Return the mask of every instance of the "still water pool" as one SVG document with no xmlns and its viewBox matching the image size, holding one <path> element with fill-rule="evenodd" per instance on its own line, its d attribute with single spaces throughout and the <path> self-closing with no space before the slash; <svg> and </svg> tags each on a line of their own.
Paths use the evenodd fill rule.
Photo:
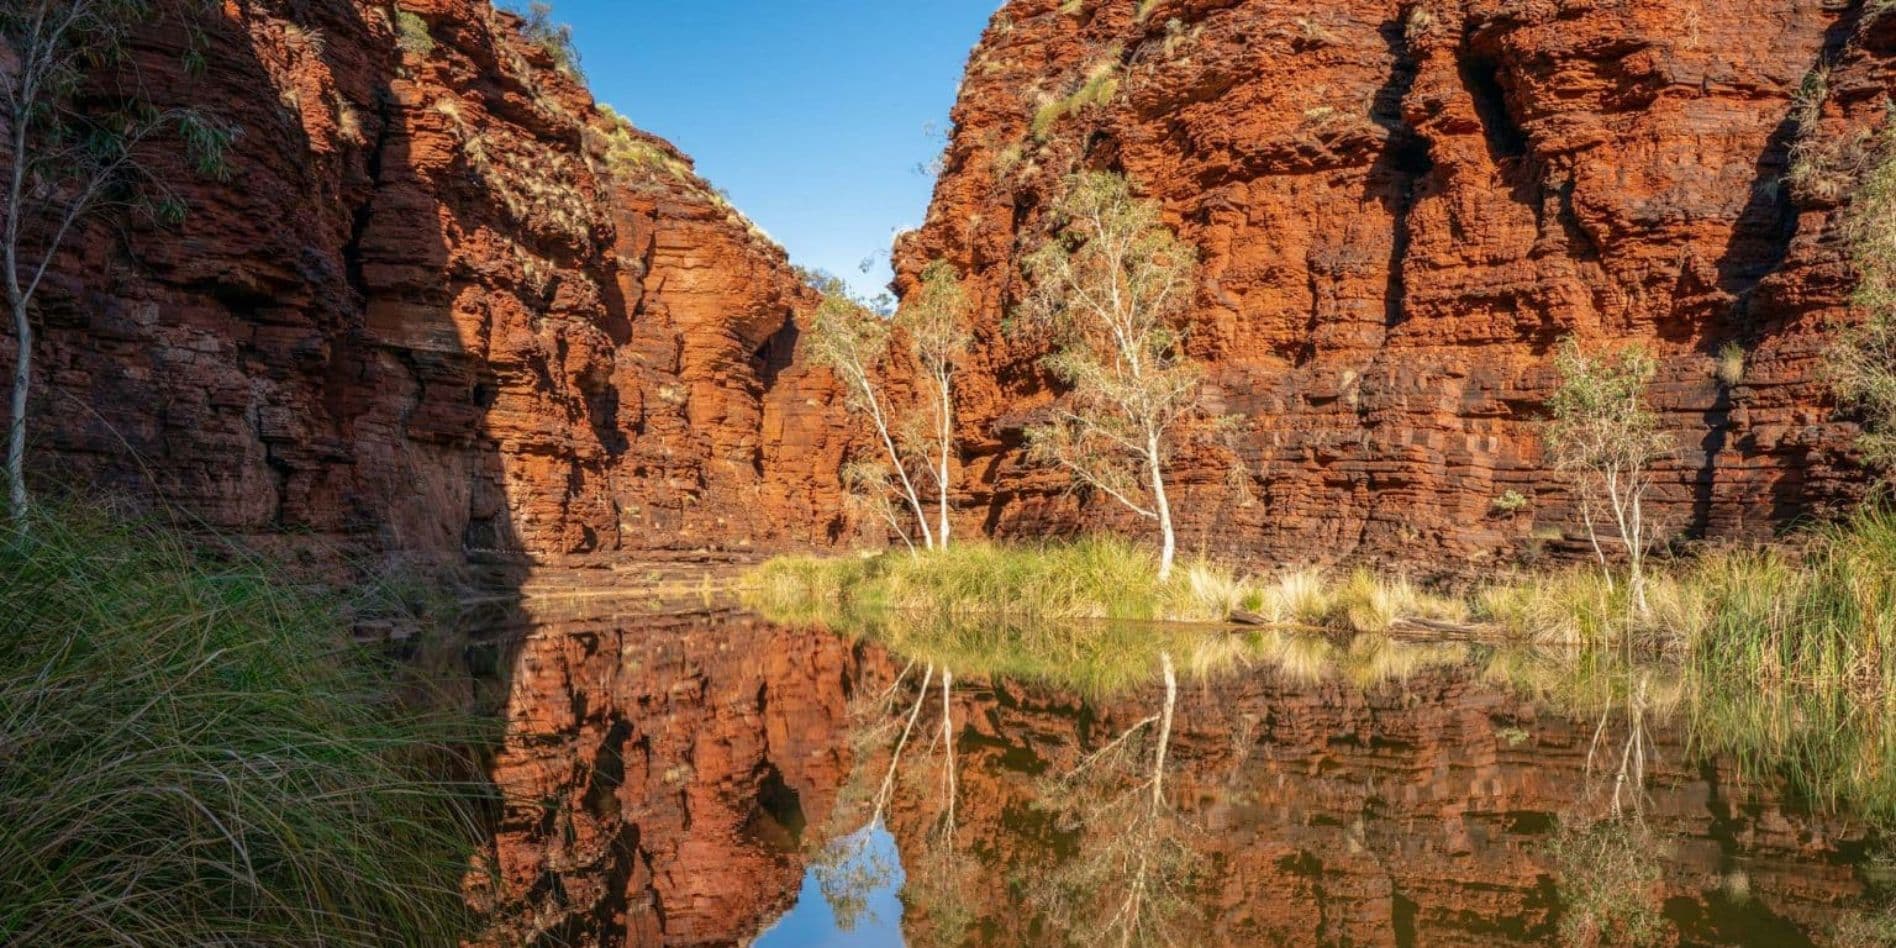
<svg viewBox="0 0 1896 948">
<path fill-rule="evenodd" d="M 493 635 L 494 698 L 507 728 L 490 766 L 502 798 L 485 867 L 470 875 L 469 894 L 492 918 L 495 945 L 1038 945 L 1076 943 L 1219 945 L 1878 944 L 1896 928 L 1890 893 L 1895 855 L 1859 797 L 1811 779 L 1812 749 L 1782 744 L 1782 760 L 1704 724 L 1711 708 L 1664 666 L 1592 670 L 1566 660 L 1477 646 L 1265 637 L 1163 656 L 1177 683 L 1168 692 L 1164 667 L 1098 688 L 955 667 L 952 656 L 909 656 L 819 629 L 778 626 L 734 608 L 648 611 L 644 605 L 522 622 Z M 1881 768 L 1873 752 L 1850 766 Z"/>
</svg>

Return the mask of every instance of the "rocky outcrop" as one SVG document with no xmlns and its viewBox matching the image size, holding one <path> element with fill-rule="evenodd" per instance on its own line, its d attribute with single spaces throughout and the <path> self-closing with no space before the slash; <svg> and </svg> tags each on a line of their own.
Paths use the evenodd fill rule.
<svg viewBox="0 0 1896 948">
<path fill-rule="evenodd" d="M 1858 1 L 1355 0 L 1315 5 L 1274 0 L 1011 0 L 995 16 L 967 69 L 943 173 L 925 226 L 898 244 L 900 282 L 911 284 L 927 261 L 946 258 L 968 275 L 979 308 L 977 348 L 961 398 L 966 517 L 1004 533 L 1031 534 L 1117 518 L 1111 501 L 1069 497 L 1060 474 L 1025 462 L 1022 425 L 1058 394 L 1031 344 L 1010 339 L 1001 326 L 1022 293 L 1018 257 L 1043 238 L 1043 209 L 1066 175 L 1083 168 L 1123 171 L 1204 258 L 1187 348 L 1212 368 L 1206 403 L 1243 421 L 1238 449 L 1258 503 L 1242 503 L 1220 467 L 1184 466 L 1183 545 L 1287 558 L 1423 558 L 1450 569 L 1575 546 L 1579 519 L 1536 434 L 1552 384 L 1551 347 L 1569 335 L 1596 349 L 1642 342 L 1664 363 L 1651 396 L 1676 449 L 1663 471 L 1657 511 L 1668 532 L 1688 537 L 1759 534 L 1852 497 L 1864 478 L 1849 462 L 1853 425 L 1833 413 L 1815 370 L 1854 281 L 1837 239 L 1837 207 L 1847 197 L 1849 142 L 1880 124 L 1896 70 L 1896 16 Z M 1795 158 L 1841 165 L 1845 187 L 1803 189 L 1785 183 Z M 1495 506 L 1510 491 L 1528 500 L 1519 512 Z"/>
<path fill-rule="evenodd" d="M 796 358 L 796 322 L 814 300 L 782 253 L 693 172 L 687 158 L 596 107 L 553 39 L 529 35 L 519 18 L 476 0 L 246 2 L 171 6 L 135 39 L 127 62 L 154 105 L 200 108 L 237 128 L 228 183 L 201 178 L 160 148 L 152 168 L 189 211 L 175 227 L 122 216 L 101 217 L 63 254 L 45 291 L 31 452 L 43 485 L 76 484 L 161 501 L 218 530 L 267 537 L 295 534 L 297 549 L 404 550 L 455 556 L 468 549 L 553 554 L 822 542 L 837 529 L 841 415 L 830 380 Z"/>
</svg>

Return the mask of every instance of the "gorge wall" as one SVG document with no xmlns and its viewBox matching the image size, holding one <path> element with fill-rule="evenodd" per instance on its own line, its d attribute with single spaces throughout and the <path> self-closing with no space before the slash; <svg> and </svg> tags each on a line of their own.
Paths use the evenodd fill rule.
<svg viewBox="0 0 1896 948">
<path fill-rule="evenodd" d="M 1256 0 L 1011 0 L 994 17 L 967 70 L 926 226 L 898 241 L 898 283 L 911 287 L 926 263 L 945 258 L 969 276 L 978 315 L 976 345 L 960 405 L 967 519 L 1001 533 L 1031 534 L 1120 518 L 1110 499 L 1072 496 L 1060 472 L 1025 463 L 1021 429 L 1058 394 L 1030 345 L 1011 340 L 1001 327 L 1023 292 L 1018 259 L 1045 238 L 1045 209 L 1066 176 L 1081 168 L 1122 171 L 1201 252 L 1203 283 L 1190 315 L 1188 349 L 1211 368 L 1207 407 L 1242 420 L 1237 448 L 1255 503 L 1227 485 L 1228 463 L 1184 460 L 1181 545 L 1294 558 L 1427 558 L 1450 569 L 1580 547 L 1579 517 L 1539 443 L 1555 342 L 1571 335 L 1593 350 L 1643 342 L 1664 366 L 1650 396 L 1676 449 L 1663 468 L 1656 506 L 1667 534 L 1753 537 L 1848 501 L 1864 481 L 1848 456 L 1854 428 L 1830 406 L 1816 370 L 1855 281 L 1836 231 L 1852 168 L 1896 81 L 1896 19 L 1884 5 L 1805 0 L 1366 0 L 1318 4 Z M 1743 365 L 1721 382 L 1717 356 L 1734 344 Z M 1528 500 L 1516 513 L 1495 506 L 1510 491 Z M 1786 183 L 1799 156 L 1811 176 Z"/>
<path fill-rule="evenodd" d="M 841 409 L 830 379 L 795 359 L 797 321 L 816 301 L 779 248 L 730 207 L 673 148 L 596 105 L 553 40 L 480 0 L 178 2 L 135 35 L 123 70 L 98 85 L 134 81 L 156 107 L 198 108 L 235 128 L 228 182 L 194 175 L 174 148 L 153 149 L 152 171 L 188 208 L 180 224 L 162 227 L 137 215 L 103 215 L 66 247 L 39 299 L 43 322 L 30 434 L 37 481 L 162 501 L 198 524 L 262 540 L 294 534 L 297 550 L 410 551 L 457 557 L 464 549 L 556 554 L 825 542 L 842 528 L 836 473 L 845 441 Z M 15 340 L 0 337 L 0 358 L 11 364 Z"/>
<path fill-rule="evenodd" d="M 1816 370 L 1855 281 L 1837 233 L 1853 170 L 1896 82 L 1896 14 L 1867 0 L 1357 0 L 1313 6 L 1276 0 L 1010 0 L 971 57 L 928 221 L 896 247 L 899 288 L 934 258 L 954 262 L 973 291 L 976 346 L 959 395 L 963 530 L 1027 536 L 1124 521 L 1110 503 L 1073 494 L 1059 472 L 1025 463 L 1022 428 L 1058 394 L 1033 349 L 1001 331 L 1021 292 L 1018 258 L 1044 234 L 1044 209 L 1068 173 L 1090 167 L 1124 171 L 1205 259 L 1188 346 L 1212 368 L 1207 407 L 1240 417 L 1236 448 L 1249 489 L 1233 490 L 1225 459 L 1187 458 L 1177 473 L 1185 548 L 1299 559 L 1423 559 L 1446 570 L 1581 548 L 1577 512 L 1539 444 L 1554 343 L 1572 334 L 1594 349 L 1640 341 L 1662 356 L 1653 398 L 1673 442 L 1656 503 L 1667 534 L 1753 537 L 1848 503 L 1865 483 L 1849 451 L 1855 427 L 1829 404 Z M 43 327 L 30 432 L 38 481 L 155 500 L 226 533 L 348 550 L 557 554 L 757 549 L 830 543 L 856 536 L 837 476 L 854 437 L 833 378 L 798 354 L 797 327 L 816 301 L 789 263 L 670 147 L 597 106 L 553 43 L 480 0 L 238 0 L 210 7 L 173 0 L 128 51 L 126 75 L 159 107 L 200 107 L 237 128 L 227 183 L 202 178 L 160 149 L 152 167 L 189 210 L 177 225 L 103 216 L 67 245 L 38 301 Z"/>
</svg>

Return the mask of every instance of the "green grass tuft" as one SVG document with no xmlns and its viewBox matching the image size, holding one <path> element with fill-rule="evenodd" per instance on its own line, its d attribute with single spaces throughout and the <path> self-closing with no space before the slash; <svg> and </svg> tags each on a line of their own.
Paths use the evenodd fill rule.
<svg viewBox="0 0 1896 948">
<path fill-rule="evenodd" d="M 103 514 L 68 509 L 35 513 L 23 532 L 0 535 L 0 813 L 0 943 L 45 945 L 124 944 L 452 944 L 468 927 L 460 888 L 474 836 L 467 790 L 428 776 L 450 766 L 448 746 L 472 736 L 462 718 L 404 711 L 393 672 L 352 644 L 337 601 L 303 591 L 240 555 L 211 558 L 174 533 L 117 523 Z"/>
</svg>

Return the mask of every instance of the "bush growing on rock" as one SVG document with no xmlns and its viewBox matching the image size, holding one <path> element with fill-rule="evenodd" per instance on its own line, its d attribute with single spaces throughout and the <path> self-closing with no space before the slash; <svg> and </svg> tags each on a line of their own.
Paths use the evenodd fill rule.
<svg viewBox="0 0 1896 948">
<path fill-rule="evenodd" d="M 1887 470 L 1896 470 L 1896 113 L 1894 109 L 1877 145 L 1875 161 L 1861 181 L 1843 227 L 1860 280 L 1854 301 L 1865 317 L 1862 323 L 1846 330 L 1827 354 L 1824 373 L 1842 404 L 1860 413 L 1866 430 L 1858 445 L 1869 463 Z"/>
<path fill-rule="evenodd" d="M 1644 563 L 1655 532 L 1646 515 L 1645 500 L 1653 485 L 1652 467 L 1671 449 L 1656 414 L 1646 404 L 1645 391 L 1657 371 L 1657 361 L 1640 346 L 1628 347 L 1612 358 L 1588 356 L 1571 337 L 1558 350 L 1555 363 L 1562 380 L 1549 405 L 1553 418 L 1546 437 L 1557 467 L 1573 480 L 1589 539 L 1603 568 L 1607 562 L 1602 539 L 1617 541 L 1626 553 L 1631 606 L 1643 616 L 1648 611 Z"/>
</svg>

